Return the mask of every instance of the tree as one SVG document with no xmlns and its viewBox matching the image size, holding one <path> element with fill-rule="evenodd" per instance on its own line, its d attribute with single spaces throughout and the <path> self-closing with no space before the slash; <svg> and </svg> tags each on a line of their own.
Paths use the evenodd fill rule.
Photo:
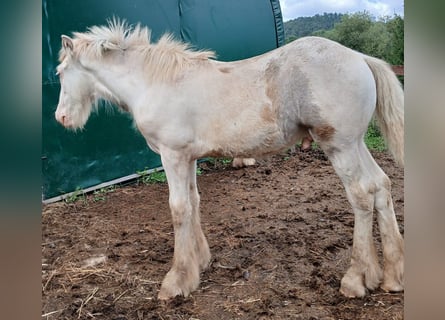
<svg viewBox="0 0 445 320">
<path fill-rule="evenodd" d="M 388 30 L 391 35 L 390 46 L 390 52 L 387 61 L 392 64 L 397 65 L 404 65 L 404 21 L 402 17 L 396 15 L 387 22 L 387 26 Z"/>
<path fill-rule="evenodd" d="M 372 24 L 368 30 L 362 35 L 363 41 L 362 47 L 360 49 L 361 52 L 371 55 L 378 58 L 386 60 L 390 53 L 391 34 L 389 32 L 384 22 L 379 21 Z"/>
<path fill-rule="evenodd" d="M 316 35 L 328 38 L 338 42 L 350 48 L 358 51 L 384 60 L 391 64 L 398 65 L 403 64 L 404 50 L 404 26 L 403 19 L 397 15 L 393 18 L 385 17 L 377 21 L 367 12 L 362 12 L 349 15 L 344 15 L 341 20 L 333 29 L 316 33 Z"/>
<path fill-rule="evenodd" d="M 317 31 L 324 30 L 328 30 L 333 28 L 336 23 L 340 22 L 341 18 L 344 15 L 337 13 L 325 13 L 322 15 L 316 14 L 315 16 L 309 17 L 300 17 L 296 19 L 290 20 L 285 22 L 284 25 L 286 40 L 287 43 L 299 38 L 310 35 Z"/>
<path fill-rule="evenodd" d="M 325 33 L 324 36 L 336 41 L 352 49 L 359 51 L 363 51 L 368 40 L 367 34 L 373 23 L 372 17 L 369 13 L 365 12 L 361 12 L 350 15 L 344 15 L 342 18 L 340 23 L 336 24 L 332 30 Z"/>
</svg>

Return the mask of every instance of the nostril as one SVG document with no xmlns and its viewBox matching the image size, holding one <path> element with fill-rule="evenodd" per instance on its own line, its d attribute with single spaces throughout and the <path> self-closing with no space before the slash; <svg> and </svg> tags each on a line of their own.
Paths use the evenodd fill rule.
<svg viewBox="0 0 445 320">
<path fill-rule="evenodd" d="M 58 122 L 63 125 L 67 124 L 66 123 L 66 115 L 64 115 L 61 111 L 57 110 L 55 114 L 55 117 Z"/>
</svg>

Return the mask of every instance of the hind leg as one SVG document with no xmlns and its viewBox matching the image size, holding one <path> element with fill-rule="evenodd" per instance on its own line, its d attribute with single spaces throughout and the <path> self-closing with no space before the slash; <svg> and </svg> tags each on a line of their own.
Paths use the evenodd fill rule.
<svg viewBox="0 0 445 320">
<path fill-rule="evenodd" d="M 373 222 L 373 213 L 375 198 L 377 181 L 368 167 L 370 154 L 362 151 L 367 149 L 362 141 L 357 141 L 356 144 L 345 147 L 341 150 L 337 147 L 329 149 L 328 154 L 331 161 L 337 173 L 341 179 L 345 187 L 348 199 L 352 206 L 355 220 L 354 224 L 353 241 L 351 264 L 341 281 L 341 285 L 340 292 L 347 297 L 363 297 L 366 293 L 366 289 L 375 290 L 381 282 L 382 276 L 382 272 L 379 265 L 376 250 L 374 245 L 372 232 Z"/>
<path fill-rule="evenodd" d="M 382 239 L 384 263 L 384 276 L 381 288 L 386 291 L 393 292 L 404 291 L 404 242 L 398 227 L 394 212 L 392 200 L 389 188 L 383 188 L 378 191 L 375 204 L 378 214 L 378 219 L 379 227 Z"/>
<path fill-rule="evenodd" d="M 368 166 L 372 171 L 377 181 L 377 185 L 374 205 L 377 212 L 377 219 L 380 231 L 382 241 L 384 264 L 384 270 L 383 281 L 381 288 L 386 291 L 396 292 L 403 291 L 404 287 L 403 281 L 404 271 L 404 242 L 399 230 L 393 207 L 393 203 L 391 195 L 391 183 L 388 177 L 383 171 L 375 162 L 373 158 L 370 156 L 366 158 L 369 162 Z M 368 153 L 368 150 L 364 150 Z"/>
</svg>

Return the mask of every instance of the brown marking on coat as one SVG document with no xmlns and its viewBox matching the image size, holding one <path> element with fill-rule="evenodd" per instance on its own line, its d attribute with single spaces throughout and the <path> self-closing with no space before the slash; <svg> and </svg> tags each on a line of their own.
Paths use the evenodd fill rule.
<svg viewBox="0 0 445 320">
<path fill-rule="evenodd" d="M 324 125 L 322 126 L 318 126 L 314 128 L 314 132 L 316 136 L 318 136 L 319 139 L 323 141 L 328 141 L 332 138 L 335 133 L 336 129 L 328 125 Z"/>
<path fill-rule="evenodd" d="M 226 74 L 231 72 L 232 70 L 232 68 L 228 67 L 222 67 L 217 69 L 222 73 L 226 73 Z"/>
<path fill-rule="evenodd" d="M 266 71 L 265 69 L 266 89 L 266 94 L 267 96 L 270 100 L 272 104 L 272 109 L 277 110 L 278 106 L 278 90 L 275 79 L 278 74 L 279 70 L 279 66 L 273 61 L 271 61 L 267 66 Z"/>
<path fill-rule="evenodd" d="M 228 151 L 225 151 L 221 148 L 217 149 L 213 149 L 208 151 L 209 152 L 204 153 L 202 157 L 204 158 L 209 157 L 220 158 L 228 156 Z"/>
<path fill-rule="evenodd" d="M 267 104 L 264 104 L 260 114 L 262 119 L 266 122 L 275 122 L 276 120 L 276 116 L 272 109 L 271 105 Z"/>
</svg>

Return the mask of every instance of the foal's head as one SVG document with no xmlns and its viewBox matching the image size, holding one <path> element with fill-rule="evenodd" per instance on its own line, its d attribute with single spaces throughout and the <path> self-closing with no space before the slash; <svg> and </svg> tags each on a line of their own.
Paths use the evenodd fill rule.
<svg viewBox="0 0 445 320">
<path fill-rule="evenodd" d="M 74 53 L 74 48 L 75 42 L 70 38 L 66 36 L 62 36 L 62 48 L 60 56 L 60 63 L 57 68 L 57 73 L 59 76 L 61 88 L 58 105 L 55 114 L 56 120 L 66 127 L 73 129 L 82 128 L 86 123 L 91 112 L 92 106 L 95 102 L 95 84 L 92 77 L 81 63 L 78 58 Z"/>
<path fill-rule="evenodd" d="M 149 83 L 163 83 L 174 82 L 185 68 L 202 62 L 214 57 L 214 53 L 210 51 L 194 51 L 189 49 L 188 45 L 174 40 L 172 36 L 164 35 L 156 44 L 150 43 L 150 33 L 149 29 L 138 24 L 134 27 L 129 26 L 126 22 L 118 19 L 108 21 L 108 26 L 94 26 L 84 33 L 74 33 L 74 40 L 67 36 L 62 36 L 62 45 L 57 72 L 60 78 L 61 88 L 58 106 L 55 114 L 57 121 L 66 127 L 76 129 L 84 126 L 96 101 L 103 98 L 103 99 L 123 107 L 123 103 L 111 89 L 104 85 L 102 80 L 93 75 L 93 70 L 100 66 L 108 71 L 112 70 L 111 66 L 122 65 L 126 60 L 120 58 L 131 56 L 133 61 L 142 61 L 143 75 L 143 80 Z"/>
</svg>

